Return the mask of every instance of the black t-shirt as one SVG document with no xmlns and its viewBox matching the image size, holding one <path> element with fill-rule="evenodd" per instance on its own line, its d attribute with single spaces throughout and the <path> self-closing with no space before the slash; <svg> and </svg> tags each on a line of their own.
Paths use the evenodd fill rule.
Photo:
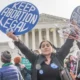
<svg viewBox="0 0 80 80">
<path fill-rule="evenodd" d="M 60 77 L 59 73 L 59 69 L 58 65 L 57 65 L 54 63 L 52 63 L 48 65 L 45 63 L 43 63 L 40 70 L 37 71 L 38 75 L 37 80 L 61 80 Z"/>
</svg>

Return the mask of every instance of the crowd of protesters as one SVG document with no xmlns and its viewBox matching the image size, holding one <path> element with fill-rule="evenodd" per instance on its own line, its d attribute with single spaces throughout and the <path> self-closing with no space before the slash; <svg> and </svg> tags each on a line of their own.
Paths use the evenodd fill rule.
<svg viewBox="0 0 80 80">
<path fill-rule="evenodd" d="M 31 64 L 31 68 L 30 70 L 23 64 L 21 62 L 22 57 L 20 56 L 18 56 L 14 57 L 13 62 L 14 60 L 14 64 L 10 62 L 12 57 L 10 52 L 8 51 L 3 51 L 1 54 L 1 61 L 5 64 L 3 64 L 1 69 L 0 70 L 0 80 L 64 80 L 66 79 L 62 79 L 60 71 L 60 67 L 61 67 L 59 62 L 61 62 L 63 66 L 64 65 L 64 61 L 65 57 L 69 54 L 70 49 L 73 45 L 74 40 L 68 38 L 65 42 L 61 48 L 57 48 L 50 42 L 46 40 L 45 40 L 40 43 L 39 50 L 35 50 L 33 51 L 29 49 L 25 46 L 26 45 L 22 43 L 22 40 L 21 42 L 17 36 L 16 36 L 11 32 L 10 31 L 7 35 L 14 40 L 14 44 L 21 50 L 22 54 L 24 54 L 26 58 L 27 59 L 29 60 Z M 65 66 L 68 70 L 72 78 L 72 80 L 73 80 L 77 79 L 78 80 L 80 79 L 80 74 L 79 61 L 78 59 L 80 58 L 75 58 L 74 56 L 70 55 L 68 59 L 65 63 Z M 54 52 L 55 50 L 56 48 L 56 53 Z M 79 48 L 79 45 L 78 46 Z"/>
</svg>

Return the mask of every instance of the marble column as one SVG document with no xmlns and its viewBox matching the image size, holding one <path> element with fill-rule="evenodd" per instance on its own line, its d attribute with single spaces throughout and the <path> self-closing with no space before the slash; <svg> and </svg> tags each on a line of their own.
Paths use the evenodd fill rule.
<svg viewBox="0 0 80 80">
<path fill-rule="evenodd" d="M 29 47 L 29 43 L 28 32 L 25 34 L 25 43 L 27 46 L 28 47 Z"/>
<path fill-rule="evenodd" d="M 32 50 L 35 50 L 35 30 L 33 28 L 32 33 Z"/>
<path fill-rule="evenodd" d="M 60 38 L 60 45 L 61 47 L 64 43 L 64 39 L 62 38 Z"/>
<path fill-rule="evenodd" d="M 50 41 L 48 40 L 50 40 L 49 35 L 49 29 L 47 27 L 46 32 L 46 40 Z"/>
<path fill-rule="evenodd" d="M 38 29 L 39 33 L 39 45 L 41 43 L 42 39 L 42 32 L 41 34 L 42 30 L 40 29 Z"/>
<path fill-rule="evenodd" d="M 53 32 L 53 43 L 57 48 L 57 38 L 56 29 L 54 29 Z"/>
</svg>

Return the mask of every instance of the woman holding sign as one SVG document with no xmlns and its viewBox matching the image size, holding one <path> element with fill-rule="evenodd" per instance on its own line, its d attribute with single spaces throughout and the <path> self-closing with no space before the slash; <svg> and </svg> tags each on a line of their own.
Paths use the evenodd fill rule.
<svg viewBox="0 0 80 80">
<path fill-rule="evenodd" d="M 57 59 L 63 63 L 64 58 L 68 55 L 69 52 L 71 47 L 72 47 L 73 43 L 74 40 L 72 39 L 67 39 L 65 43 L 57 53 L 55 55 L 54 52 L 53 45 L 48 41 L 42 41 L 39 47 L 41 50 L 41 52 L 42 54 L 37 55 L 25 46 L 25 44 L 24 44 L 19 40 L 17 36 L 15 36 L 12 32 L 8 32 L 7 35 L 9 37 L 13 39 L 14 41 L 14 43 L 21 51 L 29 60 L 32 64 L 32 80 L 62 80 L 60 76 L 60 65 L 58 61 L 57 60 Z"/>
</svg>

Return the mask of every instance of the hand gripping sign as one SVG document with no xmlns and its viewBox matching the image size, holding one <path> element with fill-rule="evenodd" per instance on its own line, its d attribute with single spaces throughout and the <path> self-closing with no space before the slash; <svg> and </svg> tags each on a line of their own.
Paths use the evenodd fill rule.
<svg viewBox="0 0 80 80">
<path fill-rule="evenodd" d="M 6 33 L 11 31 L 12 32 L 16 35 L 24 34 L 25 33 L 29 31 L 35 26 L 38 21 L 39 17 L 39 12 L 35 5 L 34 5 L 31 3 L 23 1 L 19 1 L 21 2 L 16 2 L 9 5 L 3 9 L 0 13 L 0 28 L 2 31 L 2 32 Z"/>
</svg>

